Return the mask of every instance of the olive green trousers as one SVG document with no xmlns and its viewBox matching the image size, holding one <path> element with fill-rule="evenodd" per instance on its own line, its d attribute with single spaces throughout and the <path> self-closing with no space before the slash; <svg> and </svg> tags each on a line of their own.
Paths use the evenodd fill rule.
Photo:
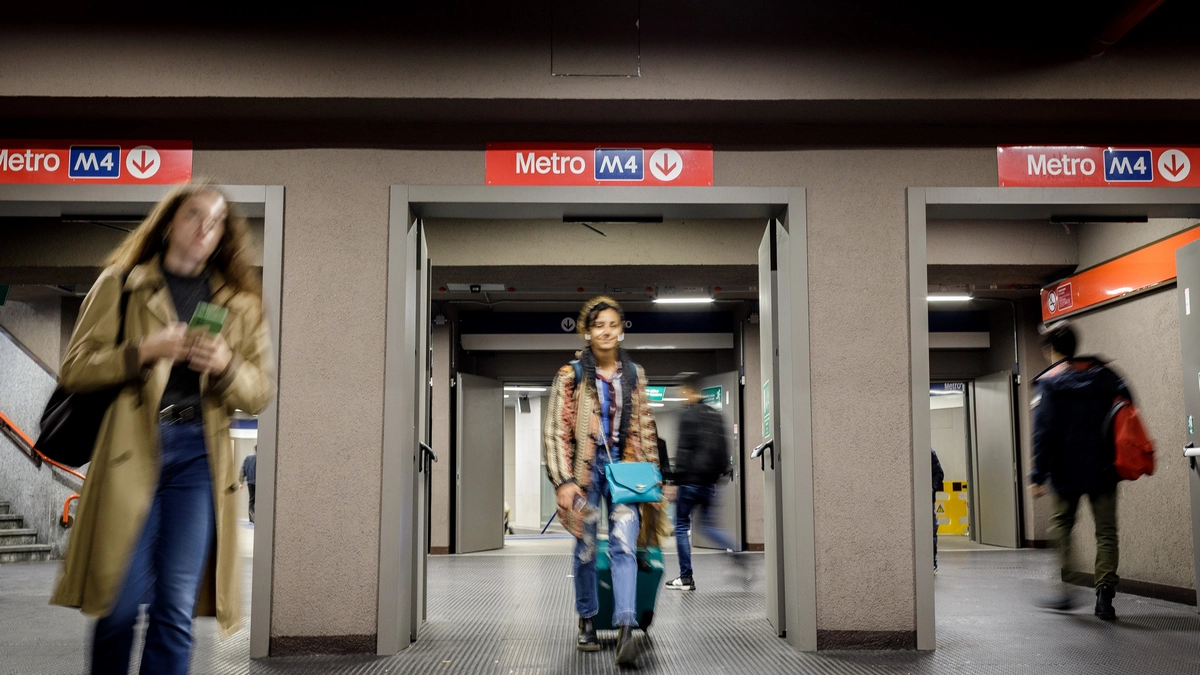
<svg viewBox="0 0 1200 675">
<path fill-rule="evenodd" d="M 1111 491 L 1087 495 L 1095 523 L 1096 555 L 1094 566 L 1095 586 L 1115 588 L 1120 579 L 1117 574 L 1119 554 L 1116 487 Z M 1071 533 L 1075 524 L 1079 505 L 1082 495 L 1063 496 L 1054 493 L 1054 510 L 1050 523 L 1050 534 L 1059 553 L 1061 566 L 1064 571 L 1070 570 L 1072 556 Z"/>
</svg>

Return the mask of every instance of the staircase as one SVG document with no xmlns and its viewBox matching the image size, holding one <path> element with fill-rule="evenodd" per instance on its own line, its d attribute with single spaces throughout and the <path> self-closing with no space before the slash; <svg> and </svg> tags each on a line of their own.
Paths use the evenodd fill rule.
<svg viewBox="0 0 1200 675">
<path fill-rule="evenodd" d="M 8 501 L 0 501 L 0 564 L 9 563 L 42 561 L 49 560 L 52 549 L 51 544 L 37 544 L 37 530 L 33 528 L 24 528 L 24 516 L 9 513 L 12 507 Z"/>
</svg>

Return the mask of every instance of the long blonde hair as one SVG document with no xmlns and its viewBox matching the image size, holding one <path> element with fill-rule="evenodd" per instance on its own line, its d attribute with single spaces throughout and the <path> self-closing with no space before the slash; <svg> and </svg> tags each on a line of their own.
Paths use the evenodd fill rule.
<svg viewBox="0 0 1200 675">
<path fill-rule="evenodd" d="M 227 209 L 222 237 L 208 264 L 221 273 L 227 283 L 239 291 L 258 293 L 262 288 L 251 261 L 250 241 L 246 221 L 236 206 L 213 184 L 205 179 L 194 183 L 177 186 L 159 202 L 137 228 L 133 230 L 109 257 L 108 264 L 118 266 L 124 273 L 166 251 L 166 229 L 183 203 L 190 198 L 202 194 L 218 194 L 225 200 Z"/>
</svg>

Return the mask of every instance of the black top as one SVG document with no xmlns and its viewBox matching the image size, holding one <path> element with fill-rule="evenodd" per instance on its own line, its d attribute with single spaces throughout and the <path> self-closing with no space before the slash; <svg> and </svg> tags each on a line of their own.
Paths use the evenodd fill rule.
<svg viewBox="0 0 1200 675">
<path fill-rule="evenodd" d="M 1133 401 L 1128 387 L 1119 375 L 1095 357 L 1079 357 L 1060 361 L 1034 379 L 1032 447 L 1034 464 L 1031 480 L 1036 484 L 1051 482 L 1056 493 L 1066 496 L 1107 492 L 1116 486 L 1118 479 L 1114 465 L 1114 444 L 1105 427 L 1105 421 L 1117 398 Z"/>
<path fill-rule="evenodd" d="M 183 277 L 172 274 L 164 270 L 163 274 L 179 320 L 185 322 L 190 320 L 200 302 L 207 302 L 212 298 L 207 272 L 195 277 Z M 201 405 L 200 374 L 190 369 L 187 362 L 180 362 L 173 367 L 160 406 L 160 410 L 172 405 L 181 408 Z"/>
<path fill-rule="evenodd" d="M 680 416 L 678 440 L 672 476 L 674 483 L 678 485 L 712 485 L 730 470 L 730 460 L 723 416 L 705 403 L 688 404 Z"/>
</svg>

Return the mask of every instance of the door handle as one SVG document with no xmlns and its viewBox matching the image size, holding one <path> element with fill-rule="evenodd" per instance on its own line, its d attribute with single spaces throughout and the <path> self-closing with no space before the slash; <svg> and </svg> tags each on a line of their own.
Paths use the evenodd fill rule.
<svg viewBox="0 0 1200 675">
<path fill-rule="evenodd" d="M 773 440 L 769 440 L 753 449 L 750 459 L 759 458 L 762 470 L 765 471 L 766 454 L 769 452 L 771 456 L 771 468 L 775 469 L 773 446 Z"/>
<path fill-rule="evenodd" d="M 426 471 L 431 470 L 432 461 L 437 463 L 438 459 L 432 448 L 424 442 L 419 442 L 420 454 L 420 464 L 421 470 Z"/>
<path fill-rule="evenodd" d="M 1200 468 L 1198 468 L 1197 459 L 1200 455 L 1200 448 L 1195 448 L 1193 443 L 1189 442 L 1184 448 L 1184 452 L 1183 453 L 1184 457 L 1188 458 L 1191 469 L 1196 470 L 1200 473 Z"/>
</svg>

